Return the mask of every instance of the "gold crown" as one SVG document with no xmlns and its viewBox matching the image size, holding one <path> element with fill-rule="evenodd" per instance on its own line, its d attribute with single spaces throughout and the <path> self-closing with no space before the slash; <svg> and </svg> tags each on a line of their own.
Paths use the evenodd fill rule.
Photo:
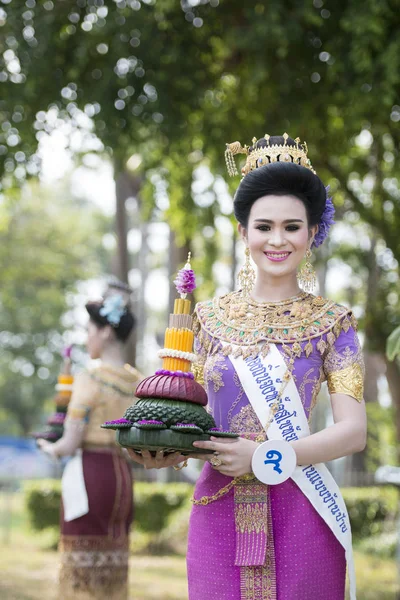
<svg viewBox="0 0 400 600">
<path fill-rule="evenodd" d="M 300 138 L 295 139 L 296 146 L 291 146 L 287 145 L 288 133 L 283 133 L 284 144 L 270 144 L 270 135 L 265 134 L 264 138 L 268 145 L 261 147 L 256 147 L 257 139 L 254 137 L 252 141 L 254 147 L 242 146 L 240 142 L 234 142 L 226 145 L 225 158 L 229 176 L 234 176 L 239 174 L 233 157 L 237 154 L 247 154 L 246 164 L 241 170 L 243 177 L 251 171 L 259 167 L 276 162 L 291 162 L 310 169 L 314 174 L 316 173 L 312 166 L 311 162 L 307 155 L 308 150 L 306 142 L 300 142 Z"/>
</svg>

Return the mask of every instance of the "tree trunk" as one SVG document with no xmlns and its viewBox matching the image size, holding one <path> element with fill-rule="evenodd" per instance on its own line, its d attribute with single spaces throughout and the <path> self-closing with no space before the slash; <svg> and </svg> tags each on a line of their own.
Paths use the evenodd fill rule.
<svg viewBox="0 0 400 600">
<path fill-rule="evenodd" d="M 148 259 L 149 254 L 148 239 L 148 223 L 143 222 L 141 225 L 141 245 L 137 259 L 137 268 L 139 269 L 141 276 L 141 282 L 139 288 L 135 294 L 135 314 L 137 319 L 136 334 L 136 355 L 139 360 L 139 365 L 143 370 L 145 367 L 145 362 L 144 349 L 145 345 L 144 341 L 145 337 L 145 329 L 147 318 L 146 310 L 145 293 L 147 279 L 149 270 Z"/>
<path fill-rule="evenodd" d="M 123 171 L 122 173 L 115 173 L 116 177 L 115 181 L 116 187 L 116 223 L 117 245 L 117 251 L 116 276 L 123 282 L 128 283 L 129 261 L 127 238 L 127 219 L 125 203 L 127 198 L 126 181 L 126 175 Z"/>
<path fill-rule="evenodd" d="M 116 188 L 116 224 L 117 246 L 117 257 L 114 274 L 123 282 L 129 283 L 129 276 L 130 264 L 127 239 L 128 229 L 128 220 L 126 210 L 126 201 L 128 197 L 137 197 L 141 184 L 141 178 L 132 174 L 124 169 L 123 165 L 116 160 L 114 163 L 114 177 Z M 125 357 L 126 361 L 133 365 L 136 363 L 136 349 L 138 337 L 137 332 L 137 328 L 135 328 L 126 346 Z M 140 221 L 140 212 L 138 209 L 137 216 L 138 225 Z M 133 311 L 135 312 L 137 308 L 134 304 Z M 137 206 L 141 207 L 139 201 Z"/>
</svg>

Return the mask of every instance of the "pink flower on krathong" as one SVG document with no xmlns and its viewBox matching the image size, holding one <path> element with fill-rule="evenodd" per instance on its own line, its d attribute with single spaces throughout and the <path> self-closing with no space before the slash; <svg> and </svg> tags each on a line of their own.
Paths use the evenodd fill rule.
<svg viewBox="0 0 400 600">
<path fill-rule="evenodd" d="M 68 346 L 67 346 L 63 349 L 62 356 L 69 359 L 71 358 L 72 348 L 73 350 L 73 344 L 72 344 Z"/>
<path fill-rule="evenodd" d="M 195 272 L 191 269 L 182 268 L 178 273 L 174 283 L 179 294 L 189 294 L 193 292 L 196 287 Z"/>
<path fill-rule="evenodd" d="M 105 425 L 118 425 L 122 424 L 131 425 L 134 423 L 126 419 L 122 418 L 117 420 L 107 421 L 106 420 Z"/>
</svg>

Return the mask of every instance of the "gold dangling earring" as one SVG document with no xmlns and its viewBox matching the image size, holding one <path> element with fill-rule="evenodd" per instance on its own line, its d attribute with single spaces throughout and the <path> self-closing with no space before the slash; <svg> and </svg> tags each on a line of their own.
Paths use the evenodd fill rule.
<svg viewBox="0 0 400 600">
<path fill-rule="evenodd" d="M 312 254 L 311 250 L 307 249 L 305 256 L 305 263 L 301 268 L 298 274 L 298 282 L 300 286 L 304 291 L 309 293 L 313 293 L 316 287 L 317 281 L 316 273 L 313 266 L 310 261 Z"/>
<path fill-rule="evenodd" d="M 250 252 L 248 247 L 246 247 L 245 252 L 245 264 L 240 270 L 237 277 L 238 282 L 243 296 L 248 297 L 253 289 L 255 282 L 255 270 L 252 268 L 250 260 Z"/>
</svg>

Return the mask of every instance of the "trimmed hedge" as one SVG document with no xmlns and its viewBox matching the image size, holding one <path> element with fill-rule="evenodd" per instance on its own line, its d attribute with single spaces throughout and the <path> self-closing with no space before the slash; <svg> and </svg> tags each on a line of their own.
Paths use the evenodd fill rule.
<svg viewBox="0 0 400 600">
<path fill-rule="evenodd" d="M 134 498 L 135 508 L 134 525 L 137 530 L 152 535 L 158 535 L 163 531 L 163 538 L 169 534 L 168 530 L 175 518 L 179 516 L 179 529 L 187 527 L 190 505 L 190 499 L 193 488 L 190 484 L 180 483 L 155 483 L 137 482 L 134 486 Z M 348 509 L 352 526 L 353 538 L 356 543 L 362 540 L 383 534 L 389 530 L 393 530 L 398 510 L 398 491 L 388 487 L 369 487 L 367 488 L 344 488 L 342 492 Z M 59 480 L 43 480 L 36 482 L 29 482 L 25 484 L 26 504 L 31 525 L 36 530 L 59 526 L 59 511 L 61 495 L 61 486 Z"/>
<path fill-rule="evenodd" d="M 34 530 L 41 531 L 47 528 L 58 527 L 60 518 L 61 486 L 61 481 L 50 479 L 46 480 L 24 482 L 23 489 L 25 497 L 25 502 L 29 518 L 30 524 Z"/>
<path fill-rule="evenodd" d="M 170 515 L 179 508 L 191 497 L 193 486 L 183 483 L 171 483 L 167 484 L 138 482 L 134 484 L 134 504 L 135 508 L 134 519 L 134 525 L 142 531 L 150 533 L 158 533 L 166 527 Z M 59 526 L 59 522 L 61 495 L 61 482 L 57 480 L 43 480 L 24 483 L 25 501 L 31 526 L 38 531 Z"/>
<path fill-rule="evenodd" d="M 152 533 L 160 533 L 167 525 L 170 515 L 182 506 L 191 497 L 193 490 L 193 485 L 182 483 L 167 483 L 169 484 L 137 482 L 134 486 L 134 523 L 136 527 L 142 531 Z"/>
<path fill-rule="evenodd" d="M 352 530 L 353 540 L 356 542 L 363 539 L 383 533 L 386 524 L 391 523 L 393 530 L 398 511 L 398 491 L 391 487 L 367 487 L 365 488 L 344 488 L 341 490 L 348 509 Z"/>
</svg>

